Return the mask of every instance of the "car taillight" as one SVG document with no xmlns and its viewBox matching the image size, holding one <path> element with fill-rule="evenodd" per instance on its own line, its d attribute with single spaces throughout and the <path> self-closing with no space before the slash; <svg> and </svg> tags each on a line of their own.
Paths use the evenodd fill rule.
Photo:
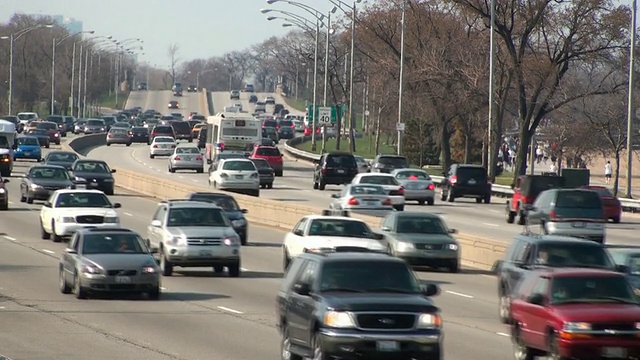
<svg viewBox="0 0 640 360">
<path fill-rule="evenodd" d="M 295 128 L 295 125 L 293 124 L 289 127 L 294 128 Z"/>
<path fill-rule="evenodd" d="M 158 148 L 158 145 L 153 145 L 153 148 Z"/>
<path fill-rule="evenodd" d="M 348 204 L 351 205 L 359 205 L 359 203 L 357 199 L 355 198 L 351 198 L 348 200 Z"/>
<path fill-rule="evenodd" d="M 250 178 L 257 178 L 259 177 L 258 173 L 255 173 L 251 174 Z"/>
<path fill-rule="evenodd" d="M 321 170 L 322 173 L 325 174 L 326 174 L 327 170 L 326 166 L 324 166 Z"/>
<path fill-rule="evenodd" d="M 135 134 L 133 132 L 129 132 L 129 135 L 132 136 Z"/>
<path fill-rule="evenodd" d="M 107 136 L 108 138 L 112 138 L 112 134 L 108 134 Z"/>
<path fill-rule="evenodd" d="M 557 214 L 555 210 L 551 210 L 549 214 L 550 219 L 552 220 L 556 220 L 557 218 Z"/>
<path fill-rule="evenodd" d="M 450 184 L 455 184 L 457 181 L 457 177 L 458 176 L 454 175 L 450 177 L 449 180 Z"/>
<path fill-rule="evenodd" d="M 262 128 L 265 128 L 265 125 L 262 125 Z"/>
<path fill-rule="evenodd" d="M 203 157 L 201 156 L 197 156 L 196 159 L 196 161 L 202 161 L 203 159 Z"/>
<path fill-rule="evenodd" d="M 175 159 L 173 160 L 180 161 L 180 157 L 178 156 L 177 156 L 173 158 Z"/>
<path fill-rule="evenodd" d="M 435 190 L 435 185 L 432 183 L 430 183 L 427 187 L 428 190 Z"/>
<path fill-rule="evenodd" d="M 228 174 L 224 173 L 221 173 L 220 176 L 222 178 L 227 178 L 229 177 Z"/>
<path fill-rule="evenodd" d="M 151 136 L 155 137 L 157 133 L 155 131 L 151 133 Z"/>
<path fill-rule="evenodd" d="M 278 126 L 276 126 L 277 131 L 280 127 L 279 124 Z"/>
<path fill-rule="evenodd" d="M 396 192 L 397 195 L 404 195 L 404 188 L 400 187 Z"/>
<path fill-rule="evenodd" d="M 392 204 L 391 200 L 389 199 L 385 199 L 382 203 L 382 205 L 387 206 L 391 206 Z"/>
</svg>

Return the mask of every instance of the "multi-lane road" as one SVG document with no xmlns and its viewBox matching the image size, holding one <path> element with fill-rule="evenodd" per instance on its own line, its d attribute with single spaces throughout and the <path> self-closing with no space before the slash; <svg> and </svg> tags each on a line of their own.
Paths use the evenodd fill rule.
<svg viewBox="0 0 640 360">
<path fill-rule="evenodd" d="M 80 300 L 59 293 L 57 286 L 58 257 L 65 245 L 40 239 L 38 225 L 39 203 L 30 205 L 19 202 L 19 178 L 13 177 L 8 185 L 11 211 L 0 213 L 0 315 L 3 327 L 0 331 L 0 354 L 16 359 L 203 359 L 226 360 L 279 359 L 279 339 L 275 326 L 275 295 L 282 276 L 280 246 L 285 233 L 269 228 L 251 226 L 249 245 L 242 248 L 243 274 L 239 279 L 196 269 L 181 271 L 174 277 L 163 278 L 163 298 L 158 302 L 120 298 Z M 497 321 L 496 279 L 480 271 L 466 269 L 458 274 L 419 272 L 421 280 L 438 283 L 443 291 L 434 300 L 442 310 L 445 323 L 445 355 L 448 360 L 479 359 L 504 360 L 512 358 L 507 328 Z M 464 231 L 506 241 L 520 228 L 503 223 L 501 204 L 481 205 L 462 200 L 453 204 L 438 203 L 433 207 L 409 206 L 411 210 L 435 211 L 442 214 L 452 226 Z M 127 168 L 193 184 L 206 184 L 206 175 L 186 173 L 169 174 L 166 170 L 166 159 L 149 160 L 146 146 L 112 147 L 91 150 L 88 156 L 107 160 L 113 168 Z M 333 190 L 323 192 L 311 190 L 309 165 L 293 161 L 286 163 L 284 178 L 277 178 L 274 190 L 262 191 L 260 195 L 276 200 L 325 207 Z M 144 235 L 157 200 L 118 190 L 112 201 L 123 204 L 119 212 L 123 225 Z M 133 92 L 127 106 L 140 106 L 166 112 L 166 105 L 173 96 L 168 92 Z M 625 242 L 637 227 L 635 222 L 612 226 L 610 240 Z M 180 101 L 184 112 L 197 111 L 199 107 L 197 95 L 187 94 Z M 219 109 L 230 102 L 227 93 L 215 93 L 214 106 Z M 19 162 L 15 173 L 24 173 L 32 163 Z"/>
</svg>

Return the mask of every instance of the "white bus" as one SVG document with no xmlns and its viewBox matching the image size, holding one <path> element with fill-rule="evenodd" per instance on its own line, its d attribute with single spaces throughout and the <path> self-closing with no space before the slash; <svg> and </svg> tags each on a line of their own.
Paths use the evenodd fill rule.
<svg viewBox="0 0 640 360">
<path fill-rule="evenodd" d="M 209 116 L 207 120 L 207 142 L 205 148 L 205 156 L 208 161 L 213 160 L 217 152 L 228 151 L 248 153 L 252 151 L 254 145 L 262 140 L 261 121 L 256 119 L 251 115 L 247 113 L 237 112 L 222 112 L 213 116 Z"/>
</svg>

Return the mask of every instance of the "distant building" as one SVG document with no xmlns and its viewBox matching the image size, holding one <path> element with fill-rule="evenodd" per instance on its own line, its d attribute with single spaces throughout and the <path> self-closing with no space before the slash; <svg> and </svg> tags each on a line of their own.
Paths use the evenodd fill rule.
<svg viewBox="0 0 640 360">
<path fill-rule="evenodd" d="M 77 33 L 83 31 L 83 22 L 72 18 L 65 17 L 62 15 L 53 15 L 52 17 L 55 22 L 59 25 L 64 27 L 70 33 Z"/>
</svg>

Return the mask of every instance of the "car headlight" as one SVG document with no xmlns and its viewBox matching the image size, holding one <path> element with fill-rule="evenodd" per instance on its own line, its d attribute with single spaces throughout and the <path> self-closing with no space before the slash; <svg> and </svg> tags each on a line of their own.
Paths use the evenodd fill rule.
<svg viewBox="0 0 640 360">
<path fill-rule="evenodd" d="M 100 131 L 105 131 L 105 130 L 104 126 L 103 128 L 100 128 Z"/>
<path fill-rule="evenodd" d="M 167 242 L 168 245 L 174 246 L 178 246 L 186 242 L 185 238 L 182 236 L 172 236 Z"/>
<path fill-rule="evenodd" d="M 102 274 L 102 270 L 98 267 L 93 265 L 82 265 L 81 269 L 82 273 L 89 274 Z"/>
<path fill-rule="evenodd" d="M 458 246 L 457 244 L 448 244 L 447 247 L 447 249 L 455 251 L 457 251 L 459 247 Z"/>
<path fill-rule="evenodd" d="M 247 223 L 248 222 L 244 219 L 236 219 L 238 220 L 233 220 L 232 223 L 233 227 L 241 227 L 246 225 Z"/>
<path fill-rule="evenodd" d="M 32 190 L 36 190 L 41 188 L 41 186 L 37 184 L 31 184 L 30 187 Z"/>
<path fill-rule="evenodd" d="M 54 134 L 54 137 L 59 137 L 59 133 L 55 133 L 57 134 Z"/>
<path fill-rule="evenodd" d="M 329 311 L 324 314 L 323 322 L 325 326 L 337 328 L 355 328 L 355 323 L 350 313 L 347 312 Z"/>
<path fill-rule="evenodd" d="M 402 252 L 403 251 L 413 250 L 415 249 L 415 245 L 413 243 L 405 242 L 398 242 L 397 246 L 397 250 Z"/>
<path fill-rule="evenodd" d="M 117 217 L 105 217 L 104 219 L 104 223 L 119 223 L 119 218 Z"/>
<path fill-rule="evenodd" d="M 235 246 L 239 245 L 240 242 L 237 236 L 229 236 L 231 237 L 227 237 L 223 240 L 223 244 L 227 246 Z"/>
<path fill-rule="evenodd" d="M 563 326 L 563 330 L 566 331 L 578 331 L 591 330 L 592 327 L 590 323 L 584 322 L 566 322 Z"/>
<path fill-rule="evenodd" d="M 0 188 L 0 194 L 2 194 L 6 192 L 7 191 L 3 188 Z"/>
<path fill-rule="evenodd" d="M 58 222 L 65 223 L 75 223 L 75 221 L 74 217 L 64 216 L 60 217 L 58 217 Z"/>
<path fill-rule="evenodd" d="M 442 325 L 442 320 L 440 315 L 436 314 L 421 314 L 418 320 L 418 328 L 425 329 L 440 328 Z"/>
<path fill-rule="evenodd" d="M 153 274 L 157 272 L 157 267 L 153 265 L 147 265 L 142 268 L 142 273 L 145 274 Z"/>
</svg>

